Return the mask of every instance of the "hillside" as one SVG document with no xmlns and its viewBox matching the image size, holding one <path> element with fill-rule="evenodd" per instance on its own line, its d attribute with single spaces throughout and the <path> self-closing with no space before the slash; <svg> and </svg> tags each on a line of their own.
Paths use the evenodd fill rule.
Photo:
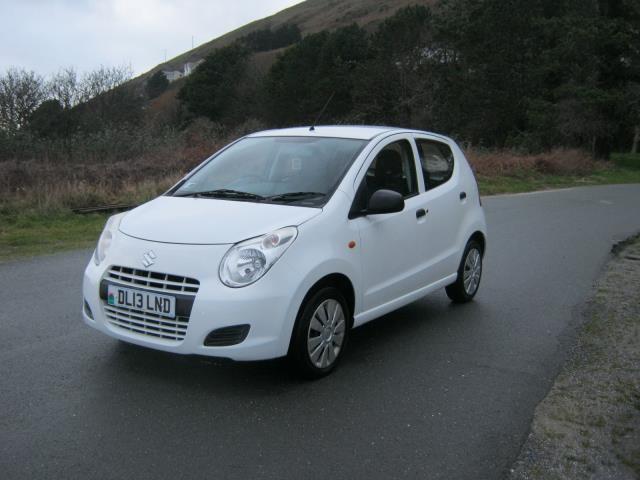
<svg viewBox="0 0 640 480">
<path fill-rule="evenodd" d="M 266 18 L 255 21 L 199 46 L 157 66 L 140 77 L 144 78 L 160 69 L 165 70 L 181 70 L 185 63 L 201 59 L 216 49 L 228 45 L 234 41 L 252 32 L 267 28 L 276 28 L 286 24 L 294 24 L 298 26 L 303 36 L 311 33 L 315 33 L 327 29 L 334 29 L 356 23 L 365 29 L 373 29 L 379 22 L 392 15 L 399 9 L 411 5 L 433 5 L 436 0 L 308 0 Z"/>
</svg>

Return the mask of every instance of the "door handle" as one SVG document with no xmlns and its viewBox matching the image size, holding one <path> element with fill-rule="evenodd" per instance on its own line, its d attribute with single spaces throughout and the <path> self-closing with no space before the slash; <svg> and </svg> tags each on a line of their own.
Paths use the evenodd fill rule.
<svg viewBox="0 0 640 480">
<path fill-rule="evenodd" d="M 419 219 L 425 217 L 428 212 L 428 210 L 422 209 L 418 209 L 416 212 L 416 218 Z"/>
<path fill-rule="evenodd" d="M 461 192 L 459 196 L 460 200 L 462 201 L 466 199 L 467 197 L 467 196 L 466 192 Z"/>
</svg>

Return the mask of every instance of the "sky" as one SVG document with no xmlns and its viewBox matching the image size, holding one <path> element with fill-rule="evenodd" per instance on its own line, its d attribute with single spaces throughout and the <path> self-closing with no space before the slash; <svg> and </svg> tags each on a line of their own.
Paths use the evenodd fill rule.
<svg viewBox="0 0 640 480">
<path fill-rule="evenodd" d="M 10 67 L 19 67 L 48 76 L 63 67 L 73 66 L 78 72 L 90 71 L 103 65 L 112 66 L 130 65 L 135 74 L 140 74 L 163 62 L 166 54 L 168 60 L 192 48 L 192 35 L 196 46 L 253 21 L 272 14 L 300 2 L 298 0 L 0 0 L 0 74 Z"/>
</svg>

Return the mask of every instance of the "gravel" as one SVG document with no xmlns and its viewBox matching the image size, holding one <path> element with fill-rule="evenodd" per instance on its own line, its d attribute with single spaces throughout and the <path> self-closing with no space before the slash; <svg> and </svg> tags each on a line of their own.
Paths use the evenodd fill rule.
<svg viewBox="0 0 640 480">
<path fill-rule="evenodd" d="M 569 361 L 557 378 L 548 395 L 536 408 L 530 433 L 509 475 L 509 479 L 640 479 L 640 238 L 636 237 L 613 248 L 613 258 L 605 270 L 585 311 L 585 324 Z"/>
</svg>

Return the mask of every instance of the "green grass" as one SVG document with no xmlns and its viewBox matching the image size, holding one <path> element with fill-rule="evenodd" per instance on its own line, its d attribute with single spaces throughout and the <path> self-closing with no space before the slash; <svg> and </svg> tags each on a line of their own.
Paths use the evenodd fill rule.
<svg viewBox="0 0 640 480">
<path fill-rule="evenodd" d="M 0 214 L 0 262 L 18 258 L 46 254 L 50 254 L 72 249 L 89 248 L 94 246 L 106 220 L 106 215 L 76 215 L 72 213 L 54 213 L 45 215 L 37 213 L 27 213 L 16 215 Z"/>
<path fill-rule="evenodd" d="M 578 176 L 548 175 L 538 174 L 515 176 L 478 177 L 478 181 L 482 195 L 492 195 L 510 193 L 517 193 L 562 188 L 582 186 L 615 184 L 640 183 L 640 168 L 636 169 L 620 167 L 614 167 L 600 170 L 585 176 Z"/>
<path fill-rule="evenodd" d="M 44 214 L 35 212 L 18 214 L 6 213 L 10 209 L 5 206 L 0 209 L 0 262 L 15 259 L 76 249 L 93 247 L 106 221 L 107 215 L 78 215 L 62 212 Z M 518 176 L 480 177 L 479 182 L 482 195 L 514 193 L 579 186 L 630 183 L 640 183 L 640 169 L 617 167 L 600 170 L 587 176 L 565 176 L 536 174 Z"/>
</svg>

